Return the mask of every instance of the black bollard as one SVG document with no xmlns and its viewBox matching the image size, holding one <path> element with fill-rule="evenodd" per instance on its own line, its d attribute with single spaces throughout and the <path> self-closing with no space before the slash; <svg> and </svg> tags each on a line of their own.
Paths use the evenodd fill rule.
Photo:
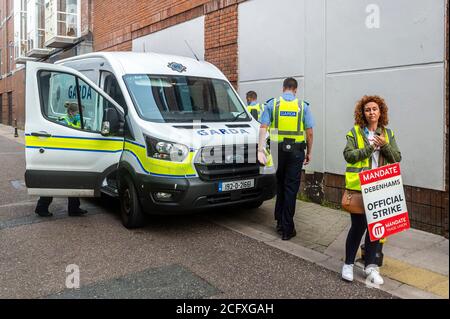
<svg viewBox="0 0 450 319">
<path fill-rule="evenodd" d="M 17 123 L 17 119 L 15 119 L 14 122 L 15 129 L 14 132 L 14 137 L 18 137 L 19 135 L 18 134 Z"/>
</svg>

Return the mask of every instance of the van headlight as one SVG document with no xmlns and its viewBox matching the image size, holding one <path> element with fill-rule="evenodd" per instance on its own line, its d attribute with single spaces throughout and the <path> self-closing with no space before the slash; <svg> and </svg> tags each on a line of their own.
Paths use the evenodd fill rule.
<svg viewBox="0 0 450 319">
<path fill-rule="evenodd" d="M 189 154 L 189 148 L 182 144 L 160 140 L 149 136 L 145 136 L 147 147 L 147 155 L 152 158 L 176 162 L 183 162 Z"/>
</svg>

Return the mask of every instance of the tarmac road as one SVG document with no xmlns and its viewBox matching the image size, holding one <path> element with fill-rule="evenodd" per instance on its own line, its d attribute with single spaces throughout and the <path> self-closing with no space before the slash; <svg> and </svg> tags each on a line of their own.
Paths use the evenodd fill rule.
<svg viewBox="0 0 450 319">
<path fill-rule="evenodd" d="M 118 214 L 118 201 L 110 198 L 82 200 L 82 207 L 88 209 L 88 215 L 83 217 L 68 217 L 66 212 L 67 200 L 63 198 L 55 199 L 50 209 L 56 216 L 49 218 L 39 218 L 33 213 L 37 198 L 28 196 L 23 183 L 25 169 L 24 146 L 0 136 L 0 298 L 232 298 L 394 298 L 389 294 L 357 282 L 350 284 L 343 282 L 336 273 L 208 221 L 206 217 L 211 214 L 227 214 L 226 210 L 208 212 L 185 216 L 151 216 L 146 227 L 136 230 L 128 230 L 121 225 Z M 80 289 L 66 289 L 66 280 L 72 274 L 66 271 L 67 265 L 77 265 L 80 276 Z"/>
</svg>

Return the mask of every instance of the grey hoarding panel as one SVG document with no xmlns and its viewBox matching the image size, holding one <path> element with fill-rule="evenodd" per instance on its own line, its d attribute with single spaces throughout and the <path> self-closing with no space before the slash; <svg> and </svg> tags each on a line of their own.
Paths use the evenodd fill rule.
<svg viewBox="0 0 450 319">
<path fill-rule="evenodd" d="M 262 79 L 271 79 L 292 76 L 304 76 L 304 35 L 305 31 L 304 10 L 304 0 L 255 0 L 245 2 L 239 5 L 238 15 L 239 19 L 238 41 L 239 51 L 239 81 L 246 81 Z"/>
<path fill-rule="evenodd" d="M 244 101 L 246 101 L 246 92 L 251 91 L 249 90 L 255 91 L 258 95 L 258 102 L 264 103 L 269 99 L 282 95 L 282 86 L 284 78 L 279 79 L 258 81 L 241 82 L 239 86 L 239 94 Z M 304 99 L 304 82 L 303 78 L 297 77 L 296 79 L 299 85 L 298 93 L 297 95 L 299 99 Z"/>
<path fill-rule="evenodd" d="M 137 52 L 152 52 L 177 55 L 194 58 L 194 57 L 191 51 L 184 41 L 187 41 L 199 59 L 204 60 L 205 49 L 204 42 L 204 16 L 198 18 L 173 26 L 155 33 L 154 33 L 132 40 L 132 51 Z"/>
<path fill-rule="evenodd" d="M 445 0 L 355 0 L 335 0 L 326 2 L 327 8 L 327 73 L 354 70 L 361 70 L 375 68 L 436 62 L 442 62 L 444 58 L 444 30 Z M 375 28 L 378 21 L 370 19 L 377 14 L 379 8 L 379 28 Z M 366 19 L 368 21 L 370 29 L 366 24 Z"/>
<path fill-rule="evenodd" d="M 385 98 L 389 108 L 390 127 L 394 130 L 403 158 L 401 165 L 404 184 L 433 189 L 444 190 L 444 146 L 444 98 L 444 68 L 443 63 L 432 65 L 420 66 L 364 72 L 350 73 L 339 75 L 331 75 L 327 77 L 326 114 L 326 172 L 343 174 L 345 169 L 345 162 L 342 154 L 345 144 L 345 136 L 347 132 L 353 125 L 353 115 L 355 102 L 365 94 L 377 94 Z"/>
<path fill-rule="evenodd" d="M 325 49 L 326 45 L 325 40 L 326 31 L 325 24 L 325 9 L 326 7 L 325 0 L 307 0 L 305 3 L 305 23 L 306 27 L 305 38 L 305 99 L 310 102 L 311 108 L 315 123 L 313 143 L 312 160 L 306 169 L 318 172 L 324 172 L 326 150 L 324 146 L 325 142 L 325 106 L 324 108 L 325 100 Z"/>
</svg>

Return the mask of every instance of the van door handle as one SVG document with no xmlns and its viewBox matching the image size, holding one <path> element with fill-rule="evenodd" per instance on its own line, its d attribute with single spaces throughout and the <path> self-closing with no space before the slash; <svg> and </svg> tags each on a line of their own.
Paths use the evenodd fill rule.
<svg viewBox="0 0 450 319">
<path fill-rule="evenodd" d="M 32 131 L 31 136 L 42 137 L 51 137 L 52 135 L 44 131 L 40 131 L 42 132 L 33 132 Z"/>
</svg>

